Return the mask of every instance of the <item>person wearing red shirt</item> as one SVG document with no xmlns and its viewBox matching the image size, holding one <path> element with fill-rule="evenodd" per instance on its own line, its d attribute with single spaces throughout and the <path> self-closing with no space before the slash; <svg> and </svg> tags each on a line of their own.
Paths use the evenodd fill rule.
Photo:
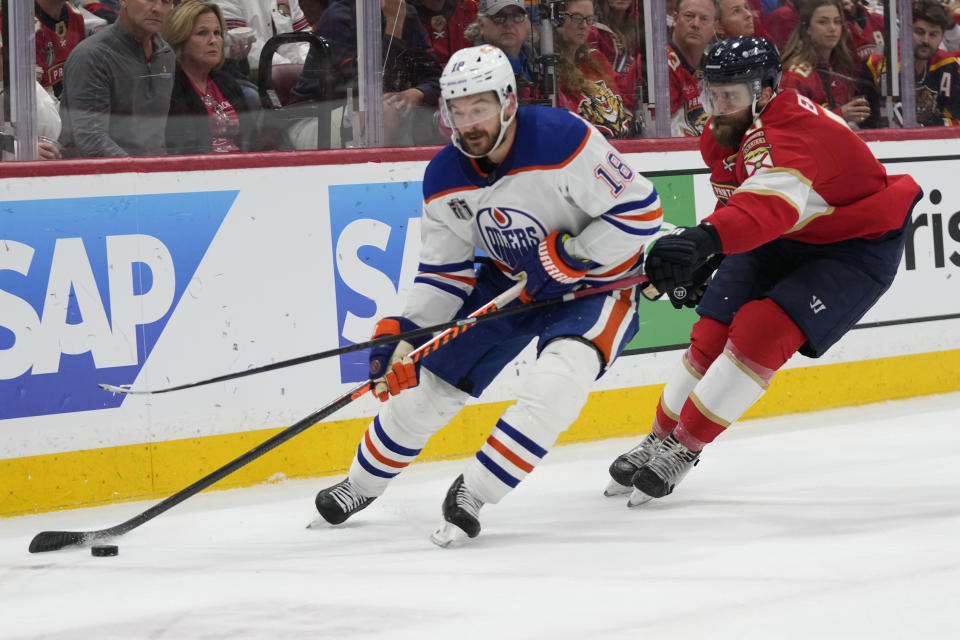
<svg viewBox="0 0 960 640">
<path fill-rule="evenodd" d="M 673 38 L 668 48 L 668 59 L 670 88 L 671 136 L 700 136 L 707 118 L 700 104 L 700 91 L 699 82 L 702 77 L 702 59 L 704 52 L 715 36 L 716 12 L 713 0 L 681 0 L 674 16 Z"/>
<path fill-rule="evenodd" d="M 647 255 L 645 270 L 655 288 L 683 302 L 709 278 L 715 259 L 724 256 L 696 308 L 701 319 L 694 325 L 683 364 L 665 387 L 651 432 L 638 446 L 613 461 L 607 496 L 632 492 L 627 505 L 634 506 L 668 495 L 699 459 L 702 450 L 744 414 L 765 392 L 777 371 L 797 352 L 807 357 L 819 358 L 843 337 L 888 289 L 898 272 L 913 208 L 923 192 L 910 175 L 889 175 L 862 140 L 838 117 L 791 89 L 777 90 L 781 68 L 779 54 L 767 39 L 738 37 L 722 41 L 708 52 L 705 62 L 704 106 L 711 114 L 708 129 L 700 139 L 701 153 L 717 182 L 731 182 L 734 189 L 718 193 L 718 207 L 696 227 L 683 227 L 656 240 Z"/>
<path fill-rule="evenodd" d="M 595 126 L 606 138 L 624 138 L 634 136 L 636 132 L 633 111 L 635 104 L 634 94 L 625 84 L 625 79 L 616 74 L 603 54 L 587 45 L 590 30 L 595 21 L 593 0 L 572 0 L 567 3 L 563 23 L 555 29 L 556 46 L 560 57 L 557 67 L 558 85 L 557 106 L 576 113 Z"/>
<path fill-rule="evenodd" d="M 475 0 L 413 0 L 420 21 L 428 35 L 433 49 L 434 56 L 440 64 L 445 64 L 453 52 L 474 45 L 465 35 L 466 27 L 476 19 L 477 7 Z"/>
<path fill-rule="evenodd" d="M 870 107 L 867 100 L 856 89 L 854 76 L 857 68 L 849 49 L 848 38 L 839 0 L 812 0 L 802 5 L 799 23 L 784 49 L 785 71 L 783 78 L 783 88 L 791 88 L 844 118 L 847 122 L 859 124 L 870 116 Z"/>
<path fill-rule="evenodd" d="M 868 11 L 859 0 L 841 0 L 850 40 L 851 48 L 859 62 L 867 61 L 874 53 L 883 53 L 884 41 L 884 19 L 881 14 Z"/>
</svg>

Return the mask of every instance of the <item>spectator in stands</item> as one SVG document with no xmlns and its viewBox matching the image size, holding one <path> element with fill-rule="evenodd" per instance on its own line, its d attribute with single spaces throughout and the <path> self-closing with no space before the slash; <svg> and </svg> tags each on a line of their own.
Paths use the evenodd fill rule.
<svg viewBox="0 0 960 640">
<path fill-rule="evenodd" d="M 78 11 L 64 0 L 35 0 L 35 22 L 36 64 L 43 70 L 39 81 L 42 86 L 52 91 L 57 98 L 61 96 L 64 65 L 71 51 L 84 39 L 86 32 L 83 18 Z"/>
<path fill-rule="evenodd" d="M 871 109 L 866 98 L 862 97 L 854 81 L 857 66 L 850 51 L 848 34 L 839 0 L 811 0 L 801 6 L 799 23 L 788 41 L 783 53 L 784 71 L 781 87 L 794 89 L 800 94 L 843 117 L 848 123 L 858 126 L 871 115 Z"/>
<path fill-rule="evenodd" d="M 175 58 L 172 50 L 159 34 L 172 8 L 172 0 L 124 0 L 118 20 L 81 42 L 70 55 L 65 66 L 61 111 L 63 123 L 61 142 L 67 152 L 83 157 L 106 156 L 155 155 L 164 153 L 164 135 L 175 68 Z"/>
<path fill-rule="evenodd" d="M 383 30 L 382 55 L 386 57 L 383 67 L 383 92 L 384 137 L 386 145 L 440 143 L 443 139 L 434 120 L 440 92 L 439 77 L 442 69 L 431 54 L 428 37 L 421 24 L 415 8 L 402 0 L 381 0 L 381 23 Z M 356 3 L 351 0 L 333 0 L 313 29 L 330 44 L 334 74 L 334 85 L 340 90 L 353 89 L 353 95 L 357 97 Z M 323 82 L 321 65 L 315 64 L 311 54 L 304 66 L 304 71 L 291 91 L 291 103 L 316 99 Z M 305 131 L 296 136 L 304 141 L 317 138 Z"/>
<path fill-rule="evenodd" d="M 465 36 L 472 45 L 491 44 L 501 49 L 507 56 L 516 75 L 526 83 L 534 82 L 535 74 L 532 68 L 535 57 L 535 52 L 529 40 L 531 25 L 522 0 L 480 0 L 476 20 L 465 28 Z M 522 91 L 519 96 L 524 97 Z"/>
<path fill-rule="evenodd" d="M 178 62 L 166 128 L 167 152 L 173 154 L 224 152 L 257 149 L 259 113 L 249 109 L 241 88 L 235 79 L 220 70 L 224 59 L 224 44 L 225 22 L 218 5 L 197 0 L 185 0 L 172 13 L 162 32 L 164 38 L 174 50 Z"/>
<path fill-rule="evenodd" d="M 82 8 L 93 15 L 99 17 L 107 24 L 111 24 L 116 21 L 119 13 L 120 7 L 119 3 L 114 0 L 70 0 L 71 4 L 78 8 Z"/>
<path fill-rule="evenodd" d="M 945 51 L 949 52 L 960 53 L 960 0 L 954 2 L 947 6 L 948 22 L 948 28 L 944 33 L 944 37 L 940 48 Z"/>
<path fill-rule="evenodd" d="M 913 6 L 913 33 L 914 67 L 916 75 L 916 99 L 917 123 L 921 126 L 960 126 L 960 63 L 956 54 L 947 53 L 939 48 L 945 31 L 951 25 L 946 8 L 935 0 L 917 0 Z"/>
<path fill-rule="evenodd" d="M 412 3 L 416 8 L 419 19 L 430 41 L 434 56 L 440 65 L 444 65 L 452 53 L 472 44 L 465 34 L 466 27 L 476 20 L 477 12 L 476 0 L 414 0 Z"/>
<path fill-rule="evenodd" d="M 670 84 L 671 136 L 700 136 L 707 118 L 700 102 L 700 80 L 703 76 L 702 61 L 705 50 L 714 39 L 716 22 L 716 9 L 713 0 L 680 0 L 674 19 L 673 37 L 668 48 L 669 80 Z"/>
<path fill-rule="evenodd" d="M 596 21 L 589 45 L 603 53 L 615 71 L 622 75 L 627 75 L 631 66 L 638 62 L 639 54 L 643 49 L 643 16 L 637 13 L 638 6 L 635 0 L 596 0 L 595 5 Z"/>
<path fill-rule="evenodd" d="M 616 74 L 603 54 L 587 45 L 589 34 L 596 18 L 592 0 L 567 0 L 563 23 L 554 30 L 557 52 L 560 57 L 557 67 L 558 86 L 557 105 L 578 114 L 596 127 L 606 138 L 632 138 L 636 133 L 633 111 L 634 103 L 633 95 L 621 86 L 622 78 Z"/>
<path fill-rule="evenodd" d="M 876 53 L 883 54 L 884 32 L 884 19 L 881 14 L 869 11 L 861 0 L 841 0 L 847 29 L 850 37 L 851 50 L 857 62 L 864 62 L 872 55 Z"/>
<path fill-rule="evenodd" d="M 789 38 L 799 22 L 799 10 L 804 0 L 784 0 L 780 7 L 772 11 L 765 16 L 765 26 L 770 38 L 782 53 Z"/>
<path fill-rule="evenodd" d="M 749 0 L 718 0 L 717 8 L 716 34 L 718 39 L 725 39 L 739 36 L 754 37 L 763 37 L 773 41 L 760 22 L 756 20 Z"/>
<path fill-rule="evenodd" d="M 36 123 L 38 139 L 38 155 L 40 159 L 57 159 L 61 157 L 60 145 L 57 141 L 61 128 L 61 121 L 58 109 L 58 102 L 49 91 L 38 82 L 35 83 L 36 95 L 37 118 Z M 3 48 L 2 39 L 0 39 L 0 122 L 5 122 L 4 105 Z"/>
<path fill-rule="evenodd" d="M 268 40 L 275 35 L 290 32 L 311 31 L 311 26 L 306 18 L 298 0 L 215 0 L 221 9 L 228 29 L 227 44 L 227 71 L 239 78 L 250 80 L 256 79 L 261 51 Z M 273 64 L 301 63 L 305 61 L 309 47 L 305 42 L 281 46 L 274 57 Z M 252 29 L 254 34 L 239 36 L 235 35 L 248 28 Z"/>
</svg>

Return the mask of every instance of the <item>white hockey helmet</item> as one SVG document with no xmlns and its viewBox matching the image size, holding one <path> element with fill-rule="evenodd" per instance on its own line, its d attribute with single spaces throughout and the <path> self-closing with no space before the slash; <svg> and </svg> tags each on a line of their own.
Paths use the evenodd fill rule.
<svg viewBox="0 0 960 640">
<path fill-rule="evenodd" d="M 493 91 L 499 102 L 500 130 L 499 135 L 491 150 L 497 148 L 502 141 L 508 127 L 515 117 L 516 111 L 508 118 L 503 117 L 510 102 L 509 95 L 516 95 L 516 81 L 513 69 L 506 55 L 497 47 L 490 45 L 480 45 L 459 50 L 450 57 L 440 78 L 441 99 L 441 113 L 445 123 L 452 130 L 451 139 L 453 143 L 461 152 L 471 157 L 482 157 L 468 153 L 461 144 L 458 127 L 471 126 L 496 114 L 479 112 L 455 113 L 451 108 L 451 100 L 458 98 Z"/>
</svg>

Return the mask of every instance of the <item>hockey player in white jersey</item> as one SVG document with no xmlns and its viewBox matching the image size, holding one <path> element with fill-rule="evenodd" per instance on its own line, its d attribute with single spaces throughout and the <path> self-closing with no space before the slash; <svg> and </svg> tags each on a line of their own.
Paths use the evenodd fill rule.
<svg viewBox="0 0 960 640">
<path fill-rule="evenodd" d="M 452 132 L 452 142 L 437 154 L 425 171 L 419 271 L 401 317 L 384 318 L 377 324 L 376 337 L 439 323 L 469 313 L 527 276 L 522 300 L 554 298 L 576 288 L 602 284 L 641 272 L 645 246 L 662 225 L 661 203 L 652 184 L 633 170 L 599 132 L 570 112 L 544 107 L 518 107 L 514 74 L 505 53 L 488 45 L 457 51 L 449 60 L 440 79 L 444 117 Z M 636 286 L 481 323 L 414 365 L 408 355 L 417 345 L 403 341 L 371 350 L 370 374 L 383 407 L 362 438 L 346 479 L 318 493 L 315 506 L 328 523 L 340 524 L 384 493 L 390 481 L 415 459 L 430 438 L 459 412 L 470 396 L 477 397 L 531 340 L 537 339 L 537 360 L 517 388 L 517 401 L 502 414 L 485 443 L 451 486 L 442 505 L 444 522 L 432 538 L 439 546 L 480 533 L 479 509 L 501 500 L 537 466 L 564 430 L 578 417 L 594 380 L 604 373 L 638 329 Z M 475 270 L 475 255 L 478 249 L 492 259 Z"/>
</svg>

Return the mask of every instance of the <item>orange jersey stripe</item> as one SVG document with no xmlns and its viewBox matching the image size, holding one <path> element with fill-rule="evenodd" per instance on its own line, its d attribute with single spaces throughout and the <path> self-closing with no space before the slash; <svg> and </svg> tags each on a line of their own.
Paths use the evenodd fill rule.
<svg viewBox="0 0 960 640">
<path fill-rule="evenodd" d="M 662 218 L 662 207 L 655 210 L 640 214 L 614 214 L 616 218 L 625 220 L 640 221 L 650 221 Z"/>
<path fill-rule="evenodd" d="M 597 274 L 591 274 L 587 277 L 591 278 L 608 277 L 622 273 L 630 269 L 638 260 L 644 249 L 642 246 L 640 250 L 625 261 L 617 265 L 605 272 Z"/>
<path fill-rule="evenodd" d="M 419 275 L 426 276 L 434 276 L 458 281 L 471 286 L 475 286 L 477 278 L 468 276 L 460 276 L 451 274 L 434 272 L 420 272 Z"/>
<path fill-rule="evenodd" d="M 436 199 L 456 192 L 474 190 L 480 188 L 473 186 L 464 186 L 462 187 L 457 187 L 446 190 L 435 194 L 431 196 L 425 200 L 425 204 L 429 203 Z"/>
</svg>

